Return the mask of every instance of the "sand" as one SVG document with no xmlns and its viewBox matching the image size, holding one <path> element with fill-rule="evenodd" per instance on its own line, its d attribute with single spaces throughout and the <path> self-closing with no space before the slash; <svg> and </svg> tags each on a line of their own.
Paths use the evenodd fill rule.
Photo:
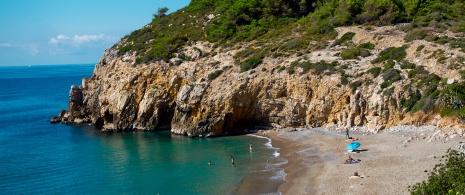
<svg viewBox="0 0 465 195">
<path fill-rule="evenodd" d="M 297 131 L 288 132 L 283 130 L 279 131 L 276 130 L 256 133 L 260 135 L 266 134 L 272 141 L 274 146 L 280 148 L 281 157 L 287 158 L 288 163 L 283 166 L 286 174 L 285 183 L 279 186 L 279 191 L 283 194 L 329 194 L 409 194 L 408 187 L 427 179 L 428 174 L 441 159 L 449 148 L 457 149 L 460 141 L 464 141 L 464 138 L 442 139 L 431 141 L 427 139 L 435 131 L 418 128 L 416 130 L 397 128 L 396 132 L 369 133 L 365 132 L 351 132 L 350 136 L 359 138 L 361 152 L 347 154 L 346 145 L 351 142 L 345 140 L 345 134 L 342 129 L 329 131 L 323 128 L 316 128 L 312 129 L 301 129 Z M 342 164 L 349 155 L 356 160 L 360 159 L 359 164 Z M 365 176 L 365 178 L 348 179 L 355 172 Z"/>
</svg>

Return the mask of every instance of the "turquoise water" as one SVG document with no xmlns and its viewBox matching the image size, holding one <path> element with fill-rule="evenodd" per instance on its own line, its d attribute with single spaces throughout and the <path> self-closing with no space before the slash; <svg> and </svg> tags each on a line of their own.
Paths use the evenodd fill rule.
<svg viewBox="0 0 465 195">
<path fill-rule="evenodd" d="M 271 147 L 268 139 L 251 136 L 239 136 L 199 139 L 170 135 L 169 131 L 157 132 L 109 133 L 100 133 L 87 124 L 75 125 L 49 124 L 48 120 L 62 109 L 67 109 L 68 94 L 71 85 L 80 85 L 82 76 L 90 77 L 94 67 L 93 65 L 62 65 L 58 66 L 30 66 L 0 67 L 0 194 L 236 194 L 238 188 L 244 180 L 259 181 L 252 194 L 275 193 L 277 189 L 262 187 L 258 183 L 274 183 L 278 184 L 283 182 L 283 174 L 277 159 L 277 149 Z M 235 157 L 235 165 L 231 166 L 230 155 Z M 253 151 L 249 151 L 249 143 L 253 143 L 254 147 Z M 208 165 L 207 161 L 212 161 L 214 165 Z"/>
</svg>

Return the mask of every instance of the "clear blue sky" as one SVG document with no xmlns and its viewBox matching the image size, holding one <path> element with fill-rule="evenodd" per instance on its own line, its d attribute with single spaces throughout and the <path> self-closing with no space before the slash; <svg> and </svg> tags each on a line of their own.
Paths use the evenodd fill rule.
<svg viewBox="0 0 465 195">
<path fill-rule="evenodd" d="M 149 23 L 159 8 L 168 7 L 170 13 L 188 5 L 191 0 L 72 0 L 0 0 L 0 66 L 11 65 L 65 64 L 94 63 L 98 62 L 105 49 L 110 47 L 124 36 L 140 28 Z"/>
</svg>

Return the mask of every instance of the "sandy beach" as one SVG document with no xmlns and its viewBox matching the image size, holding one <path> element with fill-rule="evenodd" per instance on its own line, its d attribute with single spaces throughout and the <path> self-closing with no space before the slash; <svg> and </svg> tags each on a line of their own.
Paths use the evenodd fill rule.
<svg viewBox="0 0 465 195">
<path fill-rule="evenodd" d="M 279 186 L 279 191 L 283 194 L 365 194 L 409 194 L 408 187 L 427 179 L 428 173 L 442 158 L 449 148 L 457 149 L 459 142 L 465 140 L 462 136 L 444 137 L 435 136 L 441 131 L 430 127 L 421 127 L 406 126 L 394 128 L 377 133 L 354 130 L 350 131 L 350 137 L 359 138 L 361 153 L 348 153 L 346 146 L 351 141 L 346 141 L 343 129 L 329 130 L 323 128 L 299 129 L 293 131 L 279 130 L 274 130 L 256 133 L 271 138 L 274 146 L 280 148 L 281 157 L 285 158 L 289 161 L 284 167 L 286 175 L 286 183 Z M 349 155 L 360 162 L 356 164 L 342 164 Z M 349 178 L 355 171 L 365 178 Z"/>
</svg>

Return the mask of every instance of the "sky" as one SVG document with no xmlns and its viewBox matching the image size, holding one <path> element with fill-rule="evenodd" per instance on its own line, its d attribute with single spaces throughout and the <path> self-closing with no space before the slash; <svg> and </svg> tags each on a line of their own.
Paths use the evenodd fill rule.
<svg viewBox="0 0 465 195">
<path fill-rule="evenodd" d="M 159 8 L 165 7 L 169 8 L 168 14 L 188 5 L 191 0 L 0 0 L 0 66 L 23 65 L 81 64 L 90 63 L 97 63 L 103 55 L 104 50 L 112 46 L 123 37 L 151 22 L 153 16 Z"/>
</svg>

